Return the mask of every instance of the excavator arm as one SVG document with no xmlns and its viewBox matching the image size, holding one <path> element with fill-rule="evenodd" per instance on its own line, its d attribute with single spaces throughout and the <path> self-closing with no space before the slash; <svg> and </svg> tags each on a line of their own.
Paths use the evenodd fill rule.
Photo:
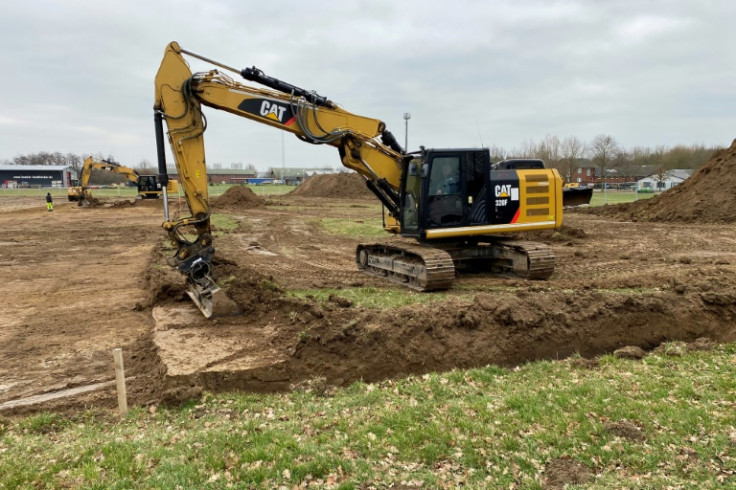
<svg viewBox="0 0 736 490">
<path fill-rule="evenodd" d="M 214 253 L 211 233 L 207 175 L 203 134 L 207 127 L 202 105 L 224 111 L 295 134 L 301 140 L 316 144 L 326 144 L 337 148 L 343 165 L 360 173 L 394 217 L 398 214 L 398 193 L 401 183 L 402 163 L 406 155 L 382 121 L 353 114 L 339 107 L 329 99 L 265 75 L 255 67 L 237 70 L 183 49 L 174 41 L 167 46 L 155 80 L 155 101 L 154 106 L 160 179 L 163 186 L 168 181 L 164 147 L 164 120 L 168 131 L 168 141 L 173 154 L 180 182 L 188 204 L 190 216 L 169 220 L 166 193 L 164 197 L 165 219 L 163 226 L 177 248 L 172 264 L 188 277 L 189 286 L 188 293 L 206 316 L 212 315 L 212 296 L 219 290 L 212 277 L 211 263 Z M 257 88 L 237 82 L 217 69 L 193 74 L 184 58 L 185 54 L 241 76 L 269 88 Z M 194 233 L 183 233 L 193 228 Z M 194 240 L 186 237 L 196 235 Z"/>
<path fill-rule="evenodd" d="M 116 163 L 102 160 L 95 160 L 90 157 L 85 162 L 81 183 L 83 188 L 87 188 L 92 168 L 93 169 L 98 170 L 103 170 L 122 175 L 127 178 L 130 182 L 137 183 L 140 176 L 136 170 Z"/>
</svg>

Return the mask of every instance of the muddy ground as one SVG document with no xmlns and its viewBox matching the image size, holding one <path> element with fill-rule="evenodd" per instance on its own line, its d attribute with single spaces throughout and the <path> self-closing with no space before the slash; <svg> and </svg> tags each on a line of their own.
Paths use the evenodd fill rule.
<svg viewBox="0 0 736 490">
<path fill-rule="evenodd" d="M 198 332 L 195 347 L 182 340 L 177 356 L 195 362 L 229 343 L 241 346 L 226 362 L 274 354 L 279 361 L 248 377 L 203 373 L 172 384 L 153 335 L 156 314 L 171 308 L 191 308 L 180 277 L 164 264 L 170 250 L 160 227 L 163 217 L 161 201 L 137 201 L 134 205 L 89 207 L 60 202 L 50 214 L 41 198 L 0 198 L 2 298 L 0 321 L 0 414 L 117 406 L 116 392 L 111 385 L 85 394 L 18 406 L 8 404 L 25 397 L 114 380 L 112 348 L 123 348 L 129 403 L 143 405 L 180 401 L 205 390 L 283 391 L 313 380 L 339 387 L 360 379 L 371 381 L 423 372 L 497 364 L 509 366 L 536 359 L 556 359 L 576 354 L 591 357 L 631 344 L 648 350 L 668 340 L 692 341 L 703 336 L 719 341 L 736 341 L 736 228 L 732 222 L 691 222 L 626 221 L 626 212 L 570 210 L 560 231 L 519 235 L 549 244 L 558 258 L 554 275 L 544 282 L 469 273 L 460 275 L 450 291 L 429 293 L 431 303 L 383 309 L 355 306 L 339 293 L 352 288 L 374 288 L 376 295 L 403 290 L 356 271 L 353 251 L 360 238 L 328 233 L 320 221 L 329 217 L 380 227 L 380 206 L 369 197 L 337 198 L 294 194 L 261 198 L 242 192 L 213 200 L 214 211 L 237 219 L 237 229 L 216 231 L 218 278 L 225 281 L 228 294 L 243 310 L 242 315 L 211 320 L 195 315 L 186 317 L 186 327 Z M 329 301 L 296 297 L 289 292 L 336 288 Z M 173 201 L 172 213 L 182 212 L 182 203 Z"/>
</svg>

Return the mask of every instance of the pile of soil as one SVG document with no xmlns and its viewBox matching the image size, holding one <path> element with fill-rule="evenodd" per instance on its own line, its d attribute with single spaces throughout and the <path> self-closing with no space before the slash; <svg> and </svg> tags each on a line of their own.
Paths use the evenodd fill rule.
<svg viewBox="0 0 736 490">
<path fill-rule="evenodd" d="M 290 195 L 304 197 L 343 198 L 372 199 L 376 196 L 367 188 L 365 180 L 362 176 L 354 172 L 342 172 L 333 174 L 316 175 L 307 179 L 293 191 L 288 194 Z"/>
<path fill-rule="evenodd" d="M 716 151 L 706 163 L 695 173 L 681 184 L 666 191 L 660 195 L 647 200 L 640 200 L 633 203 L 592 208 L 582 211 L 613 218 L 631 221 L 699 223 L 736 223 L 736 200 L 733 193 L 736 188 L 736 139 L 729 148 Z"/>
<path fill-rule="evenodd" d="M 232 186 L 223 194 L 212 200 L 212 207 L 215 209 L 238 209 L 259 207 L 265 205 L 265 200 L 253 192 L 250 188 L 242 186 Z"/>
</svg>

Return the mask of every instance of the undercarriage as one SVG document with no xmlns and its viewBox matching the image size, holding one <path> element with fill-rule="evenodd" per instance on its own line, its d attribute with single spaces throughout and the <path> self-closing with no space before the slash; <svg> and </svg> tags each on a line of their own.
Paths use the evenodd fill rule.
<svg viewBox="0 0 736 490">
<path fill-rule="evenodd" d="M 488 238 L 487 240 L 470 243 L 417 244 L 408 246 L 385 243 L 362 244 L 357 247 L 356 260 L 359 269 L 368 274 L 381 277 L 419 291 L 441 290 L 451 287 L 458 270 L 512 275 L 526 279 L 543 280 L 550 277 L 555 268 L 555 257 L 550 247 L 542 243 L 498 238 Z"/>
</svg>

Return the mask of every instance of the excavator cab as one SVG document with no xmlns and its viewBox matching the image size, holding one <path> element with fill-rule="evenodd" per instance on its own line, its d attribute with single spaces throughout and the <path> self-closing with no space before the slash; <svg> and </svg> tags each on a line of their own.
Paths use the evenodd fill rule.
<svg viewBox="0 0 736 490">
<path fill-rule="evenodd" d="M 414 159 L 407 163 L 402 179 L 401 210 L 402 235 L 417 238 L 423 238 L 426 230 L 431 229 L 472 225 L 478 221 L 477 215 L 485 216 L 484 208 L 487 190 L 486 181 L 489 163 L 487 151 L 450 149 L 452 150 L 425 150 L 422 159 Z"/>
<path fill-rule="evenodd" d="M 421 159 L 415 159 L 409 162 L 403 175 L 401 199 L 401 225 L 402 235 L 417 238 L 424 238 L 427 230 L 463 226 L 485 222 L 485 209 L 489 163 L 487 151 L 467 150 L 426 150 Z"/>
<path fill-rule="evenodd" d="M 507 160 L 492 165 L 488 149 L 429 149 L 422 152 L 421 158 L 415 158 L 406 163 L 402 178 L 400 198 L 401 206 L 400 212 L 401 234 L 405 236 L 426 240 L 445 238 L 461 238 L 473 235 L 488 235 L 513 231 L 517 229 L 542 229 L 556 224 L 561 216 L 556 205 L 561 184 L 559 179 L 553 179 L 541 160 Z"/>
<path fill-rule="evenodd" d="M 149 198 L 157 199 L 161 193 L 161 184 L 159 183 L 157 175 L 140 175 L 137 183 L 138 195 L 146 199 L 151 199 Z"/>
</svg>

